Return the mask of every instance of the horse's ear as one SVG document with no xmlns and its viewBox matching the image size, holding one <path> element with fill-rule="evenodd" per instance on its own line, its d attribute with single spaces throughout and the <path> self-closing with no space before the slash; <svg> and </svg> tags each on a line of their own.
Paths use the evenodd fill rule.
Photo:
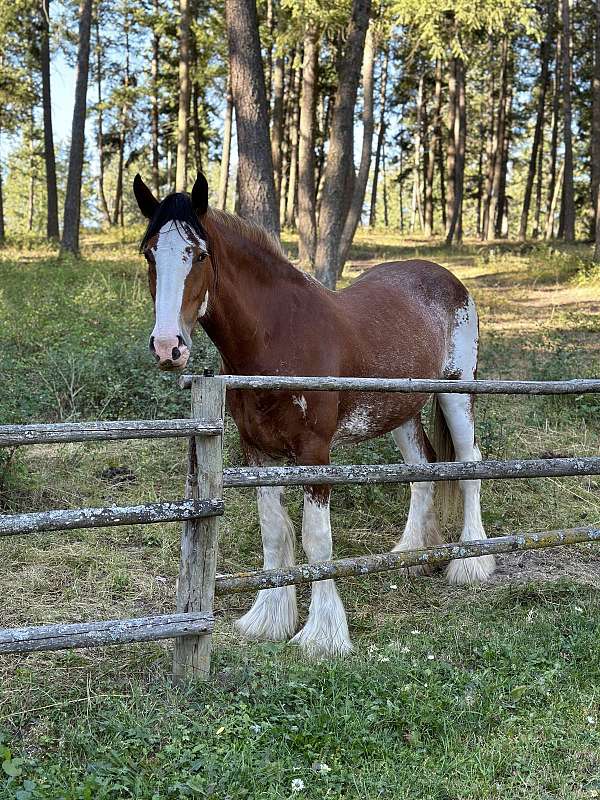
<svg viewBox="0 0 600 800">
<path fill-rule="evenodd" d="M 134 194 L 141 212 L 146 219 L 151 219 L 159 205 L 159 201 L 154 196 L 149 188 L 143 181 L 139 173 L 135 177 L 133 183 L 133 188 Z"/>
<path fill-rule="evenodd" d="M 197 214 L 201 217 L 205 214 L 208 208 L 208 184 L 206 178 L 202 173 L 198 172 L 191 194 L 192 205 Z"/>
</svg>

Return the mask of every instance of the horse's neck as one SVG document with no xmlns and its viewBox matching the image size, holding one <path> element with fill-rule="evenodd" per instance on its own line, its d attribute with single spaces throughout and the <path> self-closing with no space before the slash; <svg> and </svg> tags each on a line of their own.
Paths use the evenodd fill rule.
<svg viewBox="0 0 600 800">
<path fill-rule="evenodd" d="M 228 371 L 241 373 L 272 368 L 277 342 L 283 340 L 293 296 L 300 291 L 309 294 L 313 291 L 312 282 L 280 256 L 252 241 L 247 241 L 240 233 L 224 230 L 220 225 L 211 243 L 218 265 L 218 275 L 209 306 L 209 313 L 202 323 L 207 333 L 219 351 Z"/>
</svg>

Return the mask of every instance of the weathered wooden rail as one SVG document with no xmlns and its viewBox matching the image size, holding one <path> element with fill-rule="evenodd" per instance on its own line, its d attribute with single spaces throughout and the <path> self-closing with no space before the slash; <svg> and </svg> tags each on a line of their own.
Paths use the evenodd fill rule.
<svg viewBox="0 0 600 800">
<path fill-rule="evenodd" d="M 0 426 L 0 446 L 11 446 L 140 438 L 189 437 L 186 499 L 133 506 L 50 511 L 0 516 L 0 536 L 93 527 L 183 521 L 176 613 L 149 618 L 51 625 L 0 630 L 0 653 L 40 651 L 175 638 L 173 672 L 176 677 L 209 675 L 214 595 L 257 590 L 335 578 L 357 576 L 427 564 L 432 566 L 453 560 L 516 551 L 600 541 L 600 528 L 586 527 L 531 533 L 516 533 L 475 542 L 446 544 L 431 548 L 371 555 L 232 575 L 216 575 L 218 516 L 223 513 L 223 488 L 283 485 L 396 483 L 472 479 L 504 479 L 599 475 L 600 457 L 518 459 L 506 461 L 455 462 L 417 465 L 395 464 L 223 468 L 222 444 L 226 389 L 294 391 L 353 391 L 549 395 L 573 395 L 600 391 L 600 380 L 542 381 L 465 381 L 358 378 L 262 376 L 182 376 L 180 385 L 191 388 L 191 419 L 58 424 L 54 425 Z"/>
</svg>

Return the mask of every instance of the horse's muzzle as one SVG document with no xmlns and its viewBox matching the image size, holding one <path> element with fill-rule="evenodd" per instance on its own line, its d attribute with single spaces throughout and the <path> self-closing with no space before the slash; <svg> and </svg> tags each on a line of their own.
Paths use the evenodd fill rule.
<svg viewBox="0 0 600 800">
<path fill-rule="evenodd" d="M 150 336 L 149 349 L 154 355 L 160 369 L 165 370 L 173 370 L 182 369 L 187 364 L 189 357 L 190 351 L 180 334 L 175 338 Z"/>
</svg>

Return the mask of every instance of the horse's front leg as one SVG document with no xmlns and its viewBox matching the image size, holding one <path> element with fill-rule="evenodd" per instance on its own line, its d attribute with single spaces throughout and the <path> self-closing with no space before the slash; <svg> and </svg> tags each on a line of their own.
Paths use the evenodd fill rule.
<svg viewBox="0 0 600 800">
<path fill-rule="evenodd" d="M 299 633 L 292 639 L 292 643 L 297 644 L 311 657 L 335 656 L 345 655 L 352 650 L 345 610 L 336 588 L 334 580 L 312 582 L 312 592 L 308 620 Z M 305 488 L 304 497 L 302 536 L 303 547 L 309 562 L 328 560 L 332 558 L 332 539 L 330 519 L 330 488 L 322 486 L 314 486 Z"/>
<path fill-rule="evenodd" d="M 256 640 L 283 641 L 288 640 L 296 631 L 298 618 L 295 585 L 259 591 L 255 602 L 251 609 L 234 624 L 237 629 L 245 638 Z M 257 497 L 264 556 L 264 569 L 280 568 L 294 564 L 295 537 L 292 523 L 283 504 L 284 487 L 259 487 L 257 491 Z"/>
</svg>

